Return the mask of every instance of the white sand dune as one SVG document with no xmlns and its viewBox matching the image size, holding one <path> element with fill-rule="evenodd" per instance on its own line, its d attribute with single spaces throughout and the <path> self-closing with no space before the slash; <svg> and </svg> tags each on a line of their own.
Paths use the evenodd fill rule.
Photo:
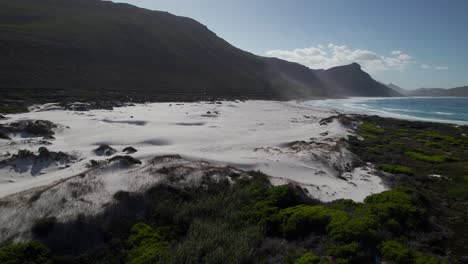
<svg viewBox="0 0 468 264">
<path fill-rule="evenodd" d="M 333 112 L 292 102 L 258 101 L 247 102 L 197 103 L 156 103 L 117 108 L 113 110 L 95 110 L 87 112 L 77 112 L 60 110 L 53 104 L 35 107 L 35 112 L 13 115 L 8 115 L 9 119 L 0 122 L 5 123 L 23 119 L 36 119 L 49 120 L 63 126 L 57 130 L 53 144 L 46 147 L 52 151 L 61 151 L 78 156 L 79 161 L 66 168 L 58 166 L 51 166 L 43 169 L 40 174 L 32 175 L 30 171 L 18 172 L 9 168 L 0 169 L 0 198 L 75 175 L 86 170 L 85 164 L 92 159 L 98 160 L 107 158 L 96 156 L 93 152 L 99 145 L 107 144 L 119 151 L 116 155 L 124 155 L 121 150 L 129 145 L 139 150 L 131 156 L 145 161 L 157 155 L 168 154 L 179 154 L 189 160 L 203 160 L 219 165 L 230 165 L 243 169 L 260 170 L 272 176 L 274 183 L 281 184 L 291 181 L 300 184 L 309 190 L 311 196 L 327 201 L 340 198 L 348 198 L 360 201 L 369 194 L 384 191 L 385 187 L 379 178 L 372 174 L 371 168 L 358 168 L 348 171 L 342 166 L 352 162 L 352 154 L 336 143 L 351 133 L 337 121 L 321 126 L 318 121 L 334 114 Z M 26 149 L 37 152 L 39 145 L 15 136 L 11 141 L 0 139 L 0 154 L 15 153 L 20 149 Z M 297 141 L 309 141 L 313 139 L 315 143 L 305 147 L 291 146 L 285 143 Z"/>
</svg>

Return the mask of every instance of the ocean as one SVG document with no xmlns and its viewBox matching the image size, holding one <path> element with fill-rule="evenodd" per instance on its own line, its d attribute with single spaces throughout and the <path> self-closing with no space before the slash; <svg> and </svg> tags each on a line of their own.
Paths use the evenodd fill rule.
<svg viewBox="0 0 468 264">
<path fill-rule="evenodd" d="M 342 112 L 384 116 L 403 119 L 429 121 L 462 124 L 468 124 L 468 97 L 399 97 L 395 98 L 360 98 L 338 99 L 314 100 L 306 101 L 305 104 L 313 106 L 317 106 L 329 108 Z"/>
</svg>

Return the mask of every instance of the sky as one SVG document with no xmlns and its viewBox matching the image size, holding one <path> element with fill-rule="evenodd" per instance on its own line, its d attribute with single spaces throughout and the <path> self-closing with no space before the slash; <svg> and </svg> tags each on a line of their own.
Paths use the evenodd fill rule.
<svg viewBox="0 0 468 264">
<path fill-rule="evenodd" d="M 258 55 L 275 57 L 303 64 L 313 69 L 326 68 L 357 62 L 376 79 L 384 83 L 393 83 L 407 89 L 426 88 L 450 88 L 468 85 L 468 0 L 462 0 L 300 0 L 172 0 L 113 0 L 117 2 L 124 2 L 149 9 L 167 11 L 173 14 L 193 18 L 205 25 L 219 36 L 239 48 Z"/>
</svg>

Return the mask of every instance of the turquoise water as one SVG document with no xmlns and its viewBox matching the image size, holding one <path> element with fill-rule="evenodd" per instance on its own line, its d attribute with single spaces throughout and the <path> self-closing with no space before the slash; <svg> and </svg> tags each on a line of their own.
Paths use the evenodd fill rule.
<svg viewBox="0 0 468 264">
<path fill-rule="evenodd" d="M 306 101 L 305 104 L 315 106 L 320 106 L 330 108 L 338 111 L 392 117 L 404 119 L 432 121 L 453 123 L 468 124 L 468 97 L 442 97 L 438 98 L 432 97 L 401 97 L 399 98 L 360 98 L 340 99 L 318 100 Z"/>
</svg>

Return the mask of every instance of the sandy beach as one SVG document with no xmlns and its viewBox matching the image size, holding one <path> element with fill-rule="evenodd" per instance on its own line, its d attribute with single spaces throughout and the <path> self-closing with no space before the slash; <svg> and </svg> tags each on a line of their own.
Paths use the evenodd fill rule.
<svg viewBox="0 0 468 264">
<path fill-rule="evenodd" d="M 47 148 L 51 151 L 62 151 L 76 156 L 79 160 L 65 168 L 51 164 L 32 174 L 32 168 L 23 168 L 21 172 L 7 167 L 1 170 L 0 187 L 0 195 L 5 196 L 49 183 L 78 174 L 85 170 L 85 165 L 92 159 L 98 160 L 103 158 L 94 154 L 93 150 L 100 145 L 108 145 L 120 152 L 126 147 L 130 146 L 139 150 L 131 156 L 144 161 L 158 155 L 178 154 L 187 159 L 196 161 L 201 160 L 221 165 L 231 165 L 241 169 L 252 170 L 259 170 L 273 177 L 273 183 L 282 184 L 292 181 L 301 184 L 310 191 L 311 196 L 326 201 L 341 198 L 349 198 L 359 201 L 371 193 L 383 191 L 385 189 L 379 178 L 372 175 L 370 168 L 358 168 L 352 171 L 340 168 L 352 159 L 351 154 L 341 147 L 335 147 L 338 141 L 353 132 L 335 121 L 320 125 L 318 121 L 336 114 L 331 111 L 315 107 L 310 107 L 294 102 L 257 101 L 245 102 L 156 103 L 117 108 L 113 110 L 95 110 L 86 112 L 66 111 L 60 110 L 53 104 L 36 107 L 34 112 L 9 116 L 3 123 L 29 119 L 34 120 L 49 120 L 59 125 L 55 138 Z M 18 135 L 10 140 L 0 140 L 0 152 L 13 154 L 22 148 L 36 153 L 41 144 Z M 305 147 L 290 147 L 291 142 L 311 141 L 316 143 Z"/>
</svg>

